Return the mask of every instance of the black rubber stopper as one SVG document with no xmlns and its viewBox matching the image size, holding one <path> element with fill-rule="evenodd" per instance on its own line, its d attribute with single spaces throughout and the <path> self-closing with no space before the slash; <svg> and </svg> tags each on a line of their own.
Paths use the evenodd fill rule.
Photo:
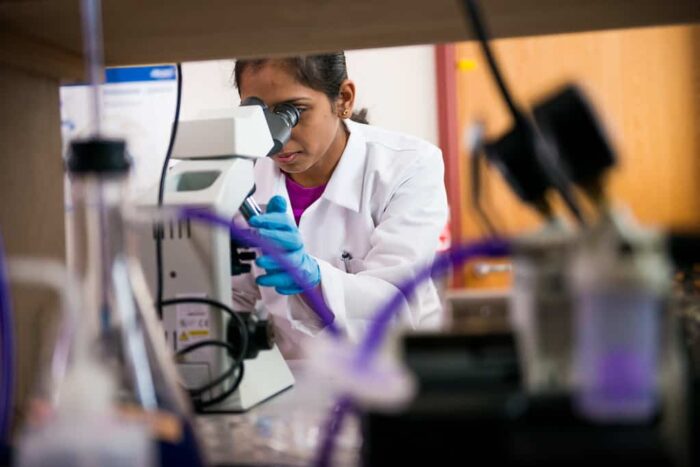
<svg viewBox="0 0 700 467">
<path fill-rule="evenodd" d="M 72 141 L 66 163 L 67 169 L 71 174 L 120 174 L 128 172 L 131 165 L 131 160 L 126 151 L 126 145 L 125 141 L 120 139 L 90 138 L 90 139 Z"/>
</svg>

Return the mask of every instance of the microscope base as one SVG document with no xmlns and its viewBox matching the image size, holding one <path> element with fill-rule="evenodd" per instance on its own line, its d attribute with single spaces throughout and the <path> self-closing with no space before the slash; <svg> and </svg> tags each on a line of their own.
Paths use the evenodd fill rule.
<svg viewBox="0 0 700 467">
<path fill-rule="evenodd" d="M 238 390 L 223 402 L 201 410 L 200 413 L 239 413 L 244 412 L 268 400 L 290 388 L 294 385 L 295 380 L 286 362 L 276 346 L 270 350 L 261 351 L 256 358 L 245 361 L 245 373 Z"/>
</svg>

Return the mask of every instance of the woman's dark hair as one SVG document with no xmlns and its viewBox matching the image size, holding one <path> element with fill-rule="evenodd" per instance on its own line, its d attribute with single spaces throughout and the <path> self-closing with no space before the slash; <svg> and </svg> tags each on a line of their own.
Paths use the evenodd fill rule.
<svg viewBox="0 0 700 467">
<path fill-rule="evenodd" d="M 348 77 L 344 51 L 334 53 L 273 59 L 261 59 L 237 60 L 235 64 L 234 75 L 236 88 L 240 89 L 240 81 L 243 71 L 248 68 L 258 69 L 270 61 L 275 60 L 280 62 L 291 71 L 298 82 L 313 89 L 324 93 L 333 104 L 340 95 L 340 86 Z M 367 123 L 367 109 L 352 114 L 351 119 L 360 123 Z"/>
</svg>

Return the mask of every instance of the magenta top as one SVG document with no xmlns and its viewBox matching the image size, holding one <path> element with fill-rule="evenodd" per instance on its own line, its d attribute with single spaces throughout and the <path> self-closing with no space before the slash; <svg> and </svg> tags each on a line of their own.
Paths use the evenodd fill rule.
<svg viewBox="0 0 700 467">
<path fill-rule="evenodd" d="M 325 184 L 315 187 L 305 187 L 292 180 L 292 178 L 285 174 L 285 182 L 296 224 L 298 225 L 301 217 L 305 210 L 319 198 L 320 198 L 324 191 L 327 184 Z"/>
</svg>

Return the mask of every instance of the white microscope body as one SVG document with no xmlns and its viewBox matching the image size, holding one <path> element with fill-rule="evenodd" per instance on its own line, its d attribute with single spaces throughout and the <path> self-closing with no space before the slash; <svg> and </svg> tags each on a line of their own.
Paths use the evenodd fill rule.
<svg viewBox="0 0 700 467">
<path fill-rule="evenodd" d="M 205 208 L 227 219 L 233 218 L 254 187 L 254 161 L 280 149 L 280 142 L 273 139 L 270 121 L 261 105 L 247 105 L 192 120 L 179 122 L 172 157 L 180 161 L 169 170 L 166 179 L 163 205 L 169 207 Z M 163 300 L 186 297 L 205 297 L 232 307 L 231 269 L 231 243 L 229 233 L 226 229 L 185 221 L 164 224 L 162 232 L 162 256 Z M 295 380 L 275 344 L 270 350 L 261 350 L 255 358 L 245 360 L 244 376 L 237 390 L 224 401 L 202 410 L 206 412 L 231 412 L 244 411 L 292 386 Z M 227 341 L 230 318 L 217 308 L 198 304 L 179 304 L 163 308 L 163 324 L 168 345 L 175 352 L 203 340 Z M 215 379 L 230 367 L 232 359 L 226 350 L 218 347 L 203 347 L 184 356 L 177 364 L 184 383 L 189 390 L 200 387 Z M 154 227 L 153 231 L 141 236 L 144 268 L 154 291 L 156 281 L 155 252 L 157 231 Z M 147 204 L 154 205 L 157 198 L 157 186 L 148 196 Z M 218 396 L 227 386 L 210 390 L 208 399 Z"/>
</svg>

